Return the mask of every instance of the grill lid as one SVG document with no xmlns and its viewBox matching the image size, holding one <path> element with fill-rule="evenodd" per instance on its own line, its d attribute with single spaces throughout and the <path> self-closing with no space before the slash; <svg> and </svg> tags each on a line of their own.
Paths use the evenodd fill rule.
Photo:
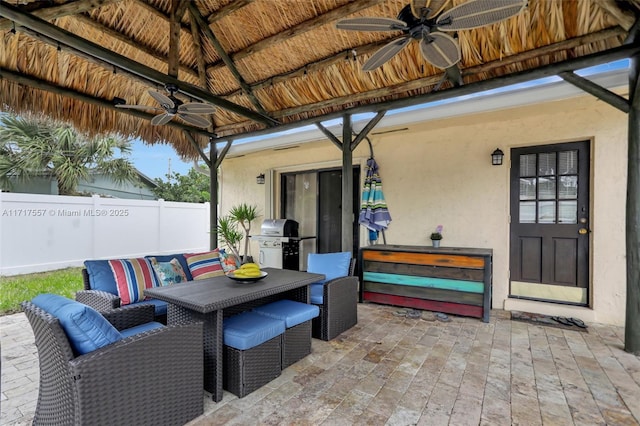
<svg viewBox="0 0 640 426">
<path fill-rule="evenodd" d="M 261 229 L 261 236 L 273 236 L 294 237 L 298 237 L 298 222 L 288 219 L 265 219 L 262 224 Z"/>
</svg>

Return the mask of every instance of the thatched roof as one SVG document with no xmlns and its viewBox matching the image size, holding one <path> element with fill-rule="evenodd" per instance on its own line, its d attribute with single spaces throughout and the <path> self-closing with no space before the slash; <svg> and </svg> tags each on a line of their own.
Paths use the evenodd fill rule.
<svg viewBox="0 0 640 426">
<path fill-rule="evenodd" d="M 170 142 L 183 157 L 197 157 L 185 128 L 201 147 L 208 145 L 208 131 L 221 141 L 269 127 L 301 122 L 345 111 L 382 110 L 393 99 L 418 99 L 435 91 L 444 93 L 454 86 L 445 72 L 424 61 L 414 41 L 383 67 L 368 73 L 361 71 L 362 63 L 383 44 L 399 34 L 386 32 L 364 33 L 339 30 L 334 25 L 339 18 L 362 16 L 395 17 L 410 0 L 85 0 L 66 1 L 0 0 L 0 98 L 0 102 L 18 111 L 39 112 L 74 123 L 79 129 L 91 132 L 115 131 L 139 137 L 148 143 Z M 549 65 L 621 47 L 628 37 L 640 8 L 637 0 L 531 0 L 523 13 L 491 26 L 456 33 L 463 54 L 459 66 L 464 87 Z M 167 125 L 151 126 L 149 112 L 114 109 L 113 98 L 121 98 L 129 104 L 157 106 L 148 93 L 149 89 L 163 91 L 163 82 L 176 82 L 183 93 L 176 95 L 186 102 L 193 100 L 218 104 L 212 129 L 196 129 L 175 118 Z M 451 0 L 454 6 L 466 0 Z"/>
</svg>

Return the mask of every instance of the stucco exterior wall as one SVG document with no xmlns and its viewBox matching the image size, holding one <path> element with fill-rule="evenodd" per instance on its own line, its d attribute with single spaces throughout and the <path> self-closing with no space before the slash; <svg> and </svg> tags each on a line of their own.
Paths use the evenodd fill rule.
<svg viewBox="0 0 640 426">
<path fill-rule="evenodd" d="M 624 325 L 626 288 L 625 227 L 627 115 L 586 95 L 580 98 L 515 109 L 476 114 L 460 118 L 431 121 L 409 126 L 407 130 L 370 136 L 382 178 L 384 192 L 393 220 L 386 234 L 388 244 L 430 245 L 429 233 L 439 224 L 444 226 L 442 245 L 451 246 L 493 248 L 493 308 L 577 317 L 584 320 L 619 325 Z M 591 306 L 587 308 L 513 299 L 509 299 L 509 177 L 510 148 L 582 140 L 591 140 Z M 282 171 L 315 169 L 331 165 L 337 167 L 342 163 L 340 149 L 326 140 L 282 151 L 264 151 L 226 160 L 222 163 L 221 214 L 238 202 L 255 202 L 269 218 L 269 185 L 257 185 L 255 178 L 258 173 L 275 174 Z M 354 152 L 354 162 L 363 168 L 370 151 L 365 140 Z M 505 163 L 501 166 L 491 166 L 490 155 L 497 146 L 505 152 Z M 366 233 L 362 228 L 360 244 L 366 244 Z M 257 245 L 251 251 L 257 254 Z"/>
</svg>

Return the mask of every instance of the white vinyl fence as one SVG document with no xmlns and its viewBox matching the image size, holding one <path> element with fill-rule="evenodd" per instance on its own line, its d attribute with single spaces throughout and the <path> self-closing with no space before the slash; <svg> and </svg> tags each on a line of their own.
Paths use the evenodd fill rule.
<svg viewBox="0 0 640 426">
<path fill-rule="evenodd" d="M 205 251 L 209 249 L 209 203 L 202 204 L 155 201 L 102 198 L 98 196 L 81 197 L 10 193 L 0 192 L 0 276 L 5 276 L 52 270 L 73 266 L 81 266 L 85 259 L 104 259 L 116 257 L 139 257 L 152 254 Z"/>
</svg>

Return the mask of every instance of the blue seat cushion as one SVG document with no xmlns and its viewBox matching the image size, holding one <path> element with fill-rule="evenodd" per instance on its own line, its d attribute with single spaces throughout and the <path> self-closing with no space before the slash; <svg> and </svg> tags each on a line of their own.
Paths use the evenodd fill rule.
<svg viewBox="0 0 640 426">
<path fill-rule="evenodd" d="M 280 300 L 255 308 L 253 311 L 268 317 L 279 319 L 285 321 L 286 328 L 290 328 L 307 321 L 311 320 L 319 315 L 319 309 L 317 306 L 289 300 Z"/>
<path fill-rule="evenodd" d="M 88 353 L 122 339 L 121 333 L 99 313 L 91 307 L 59 295 L 49 294 L 40 294 L 33 299 L 32 303 L 58 319 L 75 353 L 80 355 Z"/>
<path fill-rule="evenodd" d="M 83 262 L 88 273 L 91 289 L 104 291 L 118 296 L 117 286 L 114 275 L 108 260 L 87 260 Z"/>
<path fill-rule="evenodd" d="M 167 314 L 167 302 L 156 299 L 148 299 L 143 301 L 134 303 L 134 305 L 145 304 L 150 304 L 154 305 L 155 309 L 155 314 L 156 316 L 160 315 L 164 315 Z"/>
<path fill-rule="evenodd" d="M 311 303 L 317 305 L 322 305 L 323 303 L 324 291 L 324 284 L 322 283 L 314 283 L 310 285 L 310 299 Z"/>
<path fill-rule="evenodd" d="M 325 279 L 323 282 L 329 281 L 336 278 L 348 276 L 351 259 L 351 252 L 337 252 L 335 253 L 311 253 L 308 255 L 307 272 L 314 273 L 325 274 Z"/>
<path fill-rule="evenodd" d="M 254 312 L 247 311 L 237 315 L 224 319 L 223 324 L 224 345 L 230 346 L 239 350 L 246 350 L 259 345 L 279 335 L 283 334 L 286 328 L 284 321 L 264 316 Z"/>
<path fill-rule="evenodd" d="M 183 254 L 179 254 L 165 255 L 156 255 L 144 256 L 148 259 L 154 256 L 157 262 L 170 262 L 174 257 L 178 260 L 182 268 L 185 273 L 187 280 L 189 281 L 193 280 L 189 267 L 187 263 L 186 259 Z"/>
<path fill-rule="evenodd" d="M 126 329 L 120 331 L 123 338 L 124 338 L 143 332 L 165 327 L 164 325 L 158 322 L 150 322 L 143 324 Z"/>
</svg>

